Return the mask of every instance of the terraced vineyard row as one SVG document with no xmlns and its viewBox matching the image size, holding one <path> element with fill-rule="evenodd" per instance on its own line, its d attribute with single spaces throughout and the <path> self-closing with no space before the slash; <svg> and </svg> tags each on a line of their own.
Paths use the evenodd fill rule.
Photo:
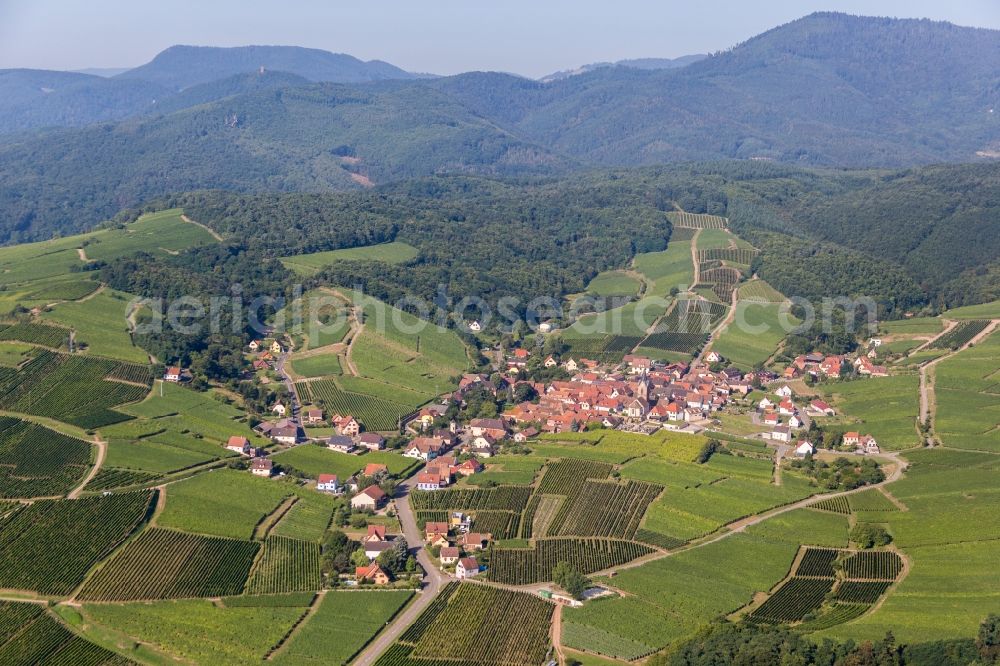
<svg viewBox="0 0 1000 666">
<path fill-rule="evenodd" d="M 836 574 L 833 564 L 840 554 L 839 550 L 834 549 L 812 548 L 807 548 L 804 553 L 794 574 L 796 576 L 822 577 L 833 578 Z"/>
<path fill-rule="evenodd" d="M 94 428 L 130 419 L 128 415 L 112 411 L 111 407 L 142 399 L 148 392 L 148 387 L 103 379 L 121 366 L 118 362 L 106 359 L 66 355 L 42 350 L 20 369 L 0 368 L 0 409 L 4 409 L 50 417 L 85 428 Z"/>
<path fill-rule="evenodd" d="M 851 513 L 851 508 L 847 498 L 842 496 L 832 498 L 823 500 L 811 505 L 812 508 L 846 515 Z"/>
<path fill-rule="evenodd" d="M 875 580 L 895 580 L 902 570 L 903 563 L 899 555 L 890 551 L 862 551 L 854 554 L 844 561 L 843 570 L 846 577 L 850 579 Z"/>
<path fill-rule="evenodd" d="M 682 545 L 686 542 L 674 537 L 645 529 L 641 528 L 636 531 L 634 538 L 637 541 L 655 546 L 669 551 Z"/>
<path fill-rule="evenodd" d="M 821 607 L 827 594 L 832 590 L 834 579 L 804 578 L 793 577 L 787 581 L 759 607 L 749 615 L 751 620 L 769 623 L 795 622 Z"/>
<path fill-rule="evenodd" d="M 392 431 L 398 427 L 398 419 L 412 411 L 413 407 L 391 402 L 374 396 L 344 391 L 332 380 L 327 379 L 310 382 L 300 382 L 296 384 L 296 389 L 303 398 L 322 406 L 330 413 L 351 414 L 370 431 Z"/>
<path fill-rule="evenodd" d="M 989 326 L 991 320 L 969 320 L 960 322 L 950 330 L 932 341 L 928 344 L 928 348 L 946 349 L 957 349 L 967 343 Z"/>
<path fill-rule="evenodd" d="M 0 340 L 7 340 L 24 342 L 57 349 L 67 347 L 71 330 L 64 328 L 42 324 L 22 321 L 11 324 L 0 324 Z"/>
<path fill-rule="evenodd" d="M 714 215 L 693 213 L 677 211 L 670 211 L 666 213 L 668 218 L 675 227 L 702 229 L 721 229 L 726 228 L 727 224 L 726 218 Z"/>
<path fill-rule="evenodd" d="M 466 488 L 436 491 L 415 491 L 410 496 L 411 505 L 417 510 L 492 510 L 521 512 L 533 491 L 530 486 L 500 486 L 495 488 L 481 489 Z"/>
<path fill-rule="evenodd" d="M 248 594 L 270 594 L 321 589 L 320 562 L 320 544 L 279 536 L 269 536 L 265 541 L 263 553 L 255 565 L 246 586 Z"/>
<path fill-rule="evenodd" d="M 511 549 L 495 548 L 491 554 L 489 579 L 505 584 L 524 585 L 551 580 L 553 567 L 560 561 L 566 561 L 583 573 L 588 574 L 623 564 L 654 552 L 652 548 L 637 542 L 595 538 L 558 538 L 537 540 L 533 548 L 525 549 Z"/>
<path fill-rule="evenodd" d="M 157 480 L 161 476 L 154 473 L 114 468 L 102 468 L 87 485 L 85 491 L 94 492 L 145 484 Z"/>
<path fill-rule="evenodd" d="M 757 250 L 746 248 L 712 248 L 698 251 L 698 259 L 700 262 L 715 261 L 724 261 L 741 264 L 749 265 L 758 254 Z"/>
<path fill-rule="evenodd" d="M 80 595 L 81 599 L 99 601 L 127 601 L 195 597 L 207 597 L 236 595 L 242 592 L 250 569 L 260 545 L 254 542 L 195 535 L 158 528 L 150 528 L 117 554 L 89 580 Z"/>
<path fill-rule="evenodd" d="M 663 487 L 655 484 L 633 481 L 623 484 L 607 481 L 603 482 L 590 480 L 585 483 L 572 502 L 565 502 L 549 528 L 549 533 L 567 536 L 593 536 L 632 539 L 648 506 L 662 491 Z"/>
<path fill-rule="evenodd" d="M 95 666 L 126 666 L 135 663 L 130 660 L 90 642 L 70 631 L 43 610 L 42 606 L 26 603 L 0 602 L 0 663 L 13 665 L 32 664 Z"/>
<path fill-rule="evenodd" d="M 80 583 L 89 569 L 129 536 L 146 514 L 154 494 L 149 491 L 74 500 L 39 500 L 0 524 L 0 587 L 35 590 L 42 594 L 55 595 L 68 594 Z"/>
<path fill-rule="evenodd" d="M 534 595 L 479 585 L 464 584 L 454 593 L 413 647 L 412 657 L 416 659 L 474 661 L 486 664 L 505 664 L 516 665 L 544 663 L 549 650 L 549 628 L 554 606 Z M 455 627 L 463 627 L 462 631 L 454 632 Z"/>
<path fill-rule="evenodd" d="M 874 604 L 888 589 L 892 585 L 892 581 L 845 581 L 839 587 L 836 594 L 837 598 L 843 602 L 869 604 Z"/>
<path fill-rule="evenodd" d="M 85 475 L 90 463 L 90 443 L 58 433 L 42 426 L 10 417 L 0 417 L 0 497 L 25 498 L 64 495 L 79 483 Z"/>
</svg>

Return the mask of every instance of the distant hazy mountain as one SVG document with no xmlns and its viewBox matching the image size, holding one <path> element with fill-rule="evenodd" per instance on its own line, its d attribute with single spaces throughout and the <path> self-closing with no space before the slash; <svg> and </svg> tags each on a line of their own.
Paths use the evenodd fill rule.
<svg viewBox="0 0 1000 666">
<path fill-rule="evenodd" d="M 109 78 L 121 74 L 130 70 L 132 68 L 126 67 L 119 67 L 115 68 L 87 68 L 73 71 L 76 73 L 86 74 Z"/>
<path fill-rule="evenodd" d="M 611 66 L 548 83 L 498 73 L 472 73 L 437 79 L 384 80 L 352 85 L 308 84 L 303 66 L 291 74 L 244 72 L 219 79 L 220 67 L 202 84 L 184 84 L 168 75 L 142 85 L 189 86 L 179 97 L 159 99 L 145 118 L 12 140 L 0 148 L 0 240 L 46 236 L 56 230 L 79 229 L 150 197 L 195 188 L 320 191 L 356 187 L 436 173 L 549 174 L 582 167 L 728 159 L 774 160 L 813 166 L 886 167 L 975 160 L 1000 153 L 1000 84 L 1000 32 L 928 21 L 864 18 L 824 12 L 773 29 L 725 52 L 674 70 Z M 12 86 L 24 100 L 44 100 L 37 78 L 30 86 Z M 73 79 L 46 84 L 72 89 Z M 109 81 L 136 83 L 125 75 Z"/>
<path fill-rule="evenodd" d="M 171 92 L 157 84 L 139 80 L 110 79 L 86 74 L 43 70 L 16 69 L 12 70 L 0 70 L 0 133 L 20 132 L 44 127 L 72 127 L 86 125 L 94 122 L 120 120 L 152 109 L 157 99 L 169 96 Z"/>
<path fill-rule="evenodd" d="M 416 76 L 390 64 L 376 60 L 365 62 L 346 54 L 336 54 L 321 50 L 289 46 L 251 46 L 227 48 L 186 46 L 173 46 L 160 53 L 150 62 L 118 75 L 118 79 L 139 79 L 154 82 L 175 90 L 181 90 L 199 84 L 265 69 L 292 73 L 312 81 L 324 81 L 342 83 L 358 83 L 390 79 L 412 79 Z"/>
<path fill-rule="evenodd" d="M 621 60 L 614 62 L 602 62 L 583 65 L 575 69 L 558 71 L 540 78 L 541 82 L 547 83 L 590 72 L 600 68 L 619 67 L 627 67 L 637 69 L 653 70 L 681 68 L 708 57 L 707 54 L 693 54 L 672 59 L 668 58 L 649 58 Z"/>
</svg>

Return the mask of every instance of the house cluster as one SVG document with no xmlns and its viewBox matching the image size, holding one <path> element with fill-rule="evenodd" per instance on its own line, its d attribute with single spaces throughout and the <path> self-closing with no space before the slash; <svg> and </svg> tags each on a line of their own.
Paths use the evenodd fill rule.
<svg viewBox="0 0 1000 666">
<path fill-rule="evenodd" d="M 293 445 L 303 441 L 302 431 L 298 423 L 290 419 L 283 418 L 275 422 L 262 422 L 253 429 L 260 434 L 271 439 L 276 442 L 289 445 Z"/>
<path fill-rule="evenodd" d="M 491 534 L 471 531 L 472 522 L 469 516 L 460 512 L 453 512 L 447 522 L 427 522 L 425 526 L 425 542 L 429 548 L 439 548 L 439 558 L 442 568 L 454 565 L 456 577 L 460 579 L 474 577 L 480 573 L 481 567 L 475 555 L 489 547 L 491 540 Z"/>
<path fill-rule="evenodd" d="M 455 457 L 446 455 L 430 460 L 422 471 L 416 477 L 417 486 L 418 490 L 431 491 L 446 488 L 454 483 L 457 477 L 467 477 L 483 471 L 484 467 L 478 460 L 471 458 L 459 463 Z"/>
<path fill-rule="evenodd" d="M 369 564 L 355 569 L 355 580 L 359 583 L 367 581 L 379 586 L 388 585 L 392 580 L 392 575 L 378 564 L 376 560 L 381 553 L 395 547 L 393 536 L 387 535 L 385 527 L 380 525 L 368 525 L 366 536 L 361 539 L 361 545 L 370 561 Z"/>
<path fill-rule="evenodd" d="M 377 463 L 368 463 L 361 472 L 350 477 L 345 480 L 341 480 L 338 475 L 326 473 L 318 475 L 316 486 L 317 491 L 338 495 L 346 492 L 358 493 L 364 481 L 373 481 L 380 484 L 389 474 L 388 468 L 385 464 Z M 372 496 L 373 503 L 367 498 L 362 498 L 358 503 L 358 508 L 378 510 L 384 502 L 384 497 L 380 498 Z"/>
<path fill-rule="evenodd" d="M 597 363 L 567 361 L 563 366 L 574 374 L 569 381 L 554 381 L 540 388 L 538 403 L 523 402 L 508 410 L 504 416 L 512 422 L 523 424 L 538 423 L 544 432 L 563 432 L 572 430 L 590 422 L 599 422 L 610 428 L 634 429 L 640 424 L 654 430 L 661 427 L 684 432 L 698 432 L 698 424 L 726 405 L 733 396 L 744 396 L 752 390 L 752 379 L 748 380 L 742 371 L 732 367 L 715 373 L 706 366 L 683 363 L 663 364 L 643 356 L 626 355 L 620 365 L 603 372 Z"/>
<path fill-rule="evenodd" d="M 869 454 L 878 454 L 880 451 L 876 439 L 869 434 L 861 434 L 855 431 L 844 432 L 843 441 L 843 446 L 855 448 L 856 453 L 864 455 Z"/>
<path fill-rule="evenodd" d="M 844 368 L 853 366 L 858 375 L 879 377 L 889 375 L 886 367 L 873 364 L 869 355 L 859 354 L 853 361 L 845 355 L 826 355 L 816 352 L 806 354 L 797 356 L 785 370 L 782 377 L 788 380 L 794 379 L 809 375 L 816 379 L 823 378 L 839 378 Z"/>
<path fill-rule="evenodd" d="M 532 355 L 530 350 L 523 348 L 515 348 L 508 353 L 505 359 L 505 362 L 508 373 L 512 375 L 517 375 L 528 365 L 528 361 Z M 542 361 L 542 365 L 546 368 L 551 368 L 556 367 L 559 363 L 555 356 L 549 355 Z"/>
<path fill-rule="evenodd" d="M 792 438 L 792 432 L 804 426 L 805 422 L 792 398 L 792 390 L 786 385 L 778 388 L 775 392 L 779 400 L 777 403 L 766 397 L 762 398 L 757 404 L 758 419 L 761 424 L 770 429 L 765 432 L 765 437 L 778 442 L 790 442 Z"/>
<path fill-rule="evenodd" d="M 249 343 L 248 347 L 251 353 L 255 355 L 252 365 L 255 371 L 266 370 L 274 366 L 275 361 L 275 357 L 283 353 L 284 350 L 281 344 L 276 340 L 269 341 L 259 340 L 254 340 Z"/>
<path fill-rule="evenodd" d="M 380 435 L 376 433 L 359 433 L 352 436 L 345 434 L 332 435 L 325 440 L 327 448 L 343 453 L 359 453 L 365 450 L 376 451 L 384 449 L 386 445 L 385 439 Z"/>
<path fill-rule="evenodd" d="M 266 457 L 267 453 L 263 448 L 253 446 L 249 440 L 243 436 L 235 435 L 229 437 L 224 447 L 227 450 L 245 457 L 250 458 L 249 469 L 254 476 L 268 477 L 272 476 L 274 472 L 273 462 Z"/>
</svg>

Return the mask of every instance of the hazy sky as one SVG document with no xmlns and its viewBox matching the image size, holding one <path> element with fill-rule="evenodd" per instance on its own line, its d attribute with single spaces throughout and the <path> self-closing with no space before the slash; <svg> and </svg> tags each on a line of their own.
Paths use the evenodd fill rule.
<svg viewBox="0 0 1000 666">
<path fill-rule="evenodd" d="M 291 0 L 0 0 L 0 68 L 20 67 L 69 69 L 139 65 L 172 44 L 235 46 L 249 44 L 293 44 L 352 54 L 363 59 L 382 59 L 409 70 L 447 74 L 473 70 L 498 70 L 536 76 L 590 62 L 640 57 L 669 57 L 724 49 L 769 28 L 818 10 L 835 10 L 858 14 L 941 19 L 963 25 L 1000 28 L 1000 1 L 989 0 L 641 0 Z"/>
</svg>

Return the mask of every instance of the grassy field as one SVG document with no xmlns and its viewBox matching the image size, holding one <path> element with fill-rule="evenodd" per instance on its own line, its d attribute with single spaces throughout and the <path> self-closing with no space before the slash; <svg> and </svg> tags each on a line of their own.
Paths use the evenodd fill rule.
<svg viewBox="0 0 1000 666">
<path fill-rule="evenodd" d="M 295 666 L 321 663 L 339 665 L 348 663 L 388 622 L 411 597 L 413 593 L 409 591 L 353 591 L 349 592 L 328 592 L 319 603 L 319 608 L 297 632 L 291 640 L 274 659 L 274 663 Z"/>
<path fill-rule="evenodd" d="M 259 663 L 267 653 L 290 629 L 306 610 L 304 606 L 254 606 L 222 607 L 205 600 L 184 600 L 136 604 L 89 604 L 84 606 L 83 613 L 86 620 L 152 645 L 179 660 L 186 660 L 194 663 L 243 664 Z"/>
<path fill-rule="evenodd" d="M 78 346 L 85 345 L 91 354 L 141 363 L 148 363 L 148 353 L 138 347 L 133 346 L 125 317 L 132 297 L 123 293 L 107 290 L 83 302 L 69 302 L 56 305 L 51 311 L 44 314 L 43 318 L 75 329 Z"/>
<path fill-rule="evenodd" d="M 315 477 L 323 473 L 337 474 L 341 479 L 346 479 L 362 469 L 369 463 L 386 464 L 391 473 L 398 474 L 414 466 L 414 460 L 394 453 L 386 452 L 369 452 L 362 455 L 345 454 L 319 446 L 306 444 L 275 455 L 274 461 L 289 465 L 303 472 L 311 477 Z"/>
<path fill-rule="evenodd" d="M 320 354 L 303 358 L 293 359 L 291 363 L 291 369 L 297 374 L 303 377 L 319 377 L 342 374 L 342 369 L 337 354 Z"/>
<path fill-rule="evenodd" d="M 202 474 L 168 485 L 167 490 L 167 504 L 157 521 L 157 526 L 202 534 L 244 539 L 251 539 L 257 524 L 277 507 L 284 498 L 294 493 L 298 489 L 294 485 L 253 476 L 248 472 L 224 469 Z"/>
<path fill-rule="evenodd" d="M 935 366 L 935 398 L 936 402 L 935 431 L 945 445 L 960 448 L 975 449 L 1000 452 L 1000 395 L 998 391 L 1000 364 L 1000 333 L 995 332 L 979 344 L 942 361 Z"/>
<path fill-rule="evenodd" d="M 399 241 L 375 245 L 343 249 L 291 256 L 281 258 L 282 265 L 300 275 L 307 276 L 314 275 L 322 269 L 339 261 L 378 261 L 388 263 L 403 263 L 416 258 L 419 252 L 415 247 Z"/>
<path fill-rule="evenodd" d="M 153 254 L 175 254 L 185 249 L 216 242 L 212 235 L 202 227 L 182 221 L 182 209 L 170 209 L 141 216 L 136 222 L 123 227 L 97 231 L 82 236 L 81 244 L 88 259 L 96 261 L 105 261 L 143 251 Z"/>
<path fill-rule="evenodd" d="M 711 348 L 730 361 L 732 365 L 748 370 L 767 359 L 773 354 L 788 331 L 800 322 L 789 314 L 783 313 L 781 304 L 751 302 L 739 302 L 736 308 L 735 319 L 719 336 Z"/>
<path fill-rule="evenodd" d="M 919 378 L 915 375 L 893 376 L 823 384 L 819 387 L 825 399 L 829 401 L 843 414 L 857 420 L 844 422 L 844 430 L 854 430 L 874 436 L 882 448 L 893 450 L 908 448 L 917 445 L 919 441 L 915 426 L 919 405 Z"/>
<path fill-rule="evenodd" d="M 962 307 L 946 311 L 942 316 L 949 319 L 991 319 L 1000 318 L 1000 300 L 982 304 Z"/>
<path fill-rule="evenodd" d="M 308 291 L 276 314 L 272 322 L 276 329 L 287 332 L 295 342 L 295 350 L 299 352 L 326 346 L 343 341 L 350 328 L 350 318 L 349 303 L 329 288 L 321 288 Z"/>
<path fill-rule="evenodd" d="M 741 285 L 739 289 L 739 296 L 740 300 L 750 300 L 779 303 L 786 300 L 784 296 L 767 282 L 763 280 L 758 279 L 749 281 Z"/>
<path fill-rule="evenodd" d="M 879 325 L 879 330 L 887 334 L 916 335 L 935 335 L 939 333 L 943 330 L 944 326 L 942 319 L 935 317 L 915 317 L 908 319 L 904 319 L 880 322 Z"/>
<path fill-rule="evenodd" d="M 595 276 L 587 286 L 586 292 L 594 295 L 607 297 L 612 296 L 629 296 L 637 293 L 641 285 L 638 280 L 622 271 L 606 271 Z"/>
<path fill-rule="evenodd" d="M 691 241 L 671 241 L 665 251 L 636 254 L 633 265 L 637 271 L 641 272 L 652 285 L 647 292 L 647 296 L 668 296 L 672 287 L 685 288 L 692 284 L 694 275 L 694 269 L 691 259 Z"/>
<path fill-rule="evenodd" d="M 272 528 L 271 534 L 277 536 L 284 536 L 309 541 L 317 542 L 321 541 L 331 521 L 334 509 L 341 500 L 326 493 L 317 492 L 299 491 L 297 500 Z"/>
</svg>

